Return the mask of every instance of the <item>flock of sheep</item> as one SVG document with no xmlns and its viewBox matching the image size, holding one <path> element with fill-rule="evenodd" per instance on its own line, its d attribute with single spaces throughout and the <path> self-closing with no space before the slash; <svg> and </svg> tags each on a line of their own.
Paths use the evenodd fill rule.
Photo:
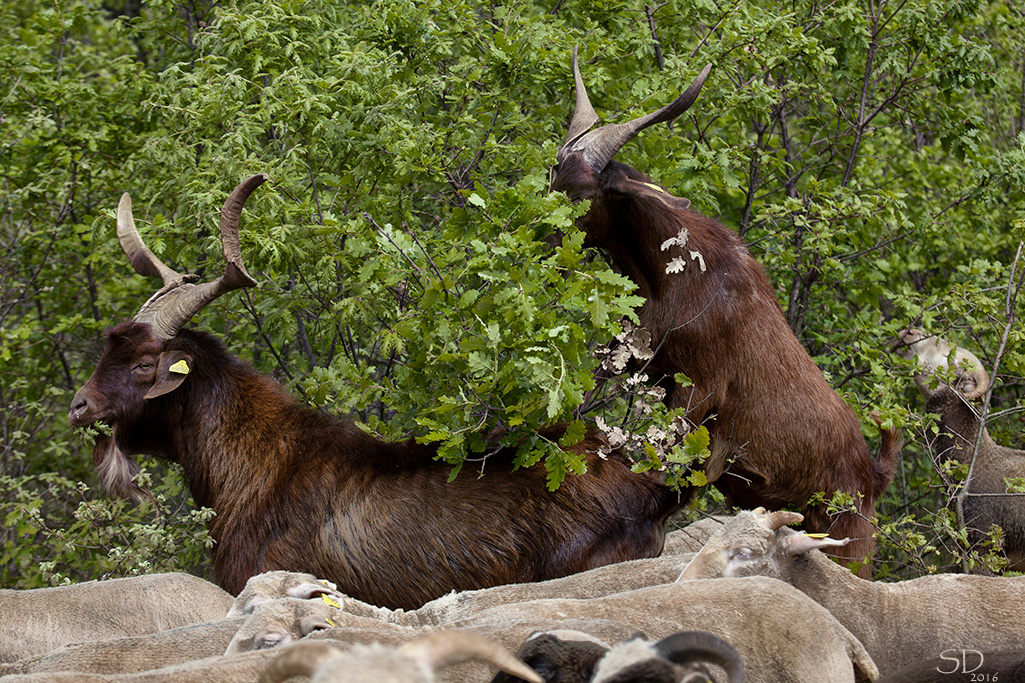
<svg viewBox="0 0 1025 683">
<path fill-rule="evenodd" d="M 608 450 L 597 432 L 573 447 L 587 456 L 589 472 L 546 494 L 543 467 L 503 472 L 499 452 L 484 479 L 463 475 L 450 484 L 428 447 L 385 443 L 299 404 L 279 386 L 230 354 L 215 336 L 182 328 L 206 303 L 234 289 L 256 285 L 242 263 L 237 229 L 244 202 L 267 177 L 256 175 L 238 185 L 221 211 L 225 274 L 207 284 L 168 268 L 147 249 L 135 229 L 127 193 L 118 209 L 118 237 L 137 272 L 162 278 L 163 286 L 130 321 L 114 327 L 94 375 L 76 395 L 68 418 L 74 425 L 106 421 L 112 430 L 96 442 L 96 462 L 108 492 L 139 498 L 132 455 L 149 454 L 179 462 L 197 503 L 215 508 L 213 570 L 219 586 L 185 574 L 165 574 L 27 591 L 0 591 L 0 681 L 284 681 L 406 683 L 437 681 L 656 683 L 970 680 L 1025 681 L 1025 578 L 945 574 L 890 584 L 870 581 L 874 501 L 889 484 L 902 443 L 896 430 L 882 429 L 879 453 L 871 455 L 854 413 L 831 388 L 786 324 L 764 272 L 736 236 L 612 156 L 642 128 L 677 117 L 694 102 L 709 69 L 675 102 L 631 123 L 598 127 L 573 55 L 577 98 L 568 138 L 558 153 L 552 188 L 592 204 L 580 221 L 590 246 L 602 248 L 647 298 L 639 317 L 658 344 L 648 372 L 663 375 L 669 407 L 689 406 L 688 419 L 708 426 L 712 439 L 707 478 L 745 513 L 702 521 L 666 535 L 666 519 L 687 500 L 654 475 L 632 473 L 627 455 Z M 970 493 L 964 510 L 972 535 L 999 524 L 1012 568 L 1025 569 L 1025 518 L 1003 479 L 1025 475 L 1025 453 L 995 444 L 981 425 L 976 405 L 990 383 L 976 356 L 916 329 L 903 331 L 893 350 L 921 366 L 916 380 L 930 412 L 940 415 L 938 456 L 975 462 Z M 816 491 L 852 493 L 860 510 L 835 517 L 808 501 Z M 671 381 L 678 372 L 694 380 L 686 387 Z"/>
<path fill-rule="evenodd" d="M 969 680 L 945 677 L 958 667 L 982 680 L 1020 681 L 1025 673 L 1025 630 L 1022 623 L 1025 577 L 938 575 L 890 584 L 861 579 L 820 552 L 822 547 L 844 542 L 792 530 L 800 514 L 759 509 L 728 517 L 710 518 L 670 533 L 662 556 L 608 565 L 558 579 L 447 594 L 414 610 L 390 610 L 352 599 L 329 582 L 307 574 L 275 570 L 252 577 L 236 598 L 209 582 L 184 574 L 161 574 L 26 591 L 0 591 L 0 680 L 7 682 L 165 681 L 169 683 L 286 681 L 404 683 L 498 681 L 625 682 L 808 682 Z"/>
</svg>

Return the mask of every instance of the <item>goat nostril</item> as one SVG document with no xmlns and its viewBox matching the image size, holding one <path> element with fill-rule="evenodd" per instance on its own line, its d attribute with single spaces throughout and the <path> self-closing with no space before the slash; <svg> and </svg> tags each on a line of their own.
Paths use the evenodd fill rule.
<svg viewBox="0 0 1025 683">
<path fill-rule="evenodd" d="M 87 398 L 76 395 L 73 400 L 71 408 L 68 414 L 68 420 L 73 423 L 80 421 L 83 416 L 89 412 L 89 403 Z"/>
</svg>

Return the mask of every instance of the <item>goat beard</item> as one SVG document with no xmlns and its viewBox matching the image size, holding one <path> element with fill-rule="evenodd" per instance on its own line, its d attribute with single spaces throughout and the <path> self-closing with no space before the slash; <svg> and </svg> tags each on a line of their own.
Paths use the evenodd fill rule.
<svg viewBox="0 0 1025 683">
<path fill-rule="evenodd" d="M 145 499 L 154 500 L 153 494 L 148 490 L 136 484 L 134 480 L 141 470 L 140 465 L 119 447 L 116 427 L 112 434 L 98 436 L 94 446 L 94 462 L 102 485 L 107 495 L 131 500 L 138 504 Z"/>
</svg>

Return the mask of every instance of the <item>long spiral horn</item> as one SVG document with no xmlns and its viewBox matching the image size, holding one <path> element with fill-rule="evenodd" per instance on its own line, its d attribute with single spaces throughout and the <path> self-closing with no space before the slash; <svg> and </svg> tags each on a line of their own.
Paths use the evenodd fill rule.
<svg viewBox="0 0 1025 683">
<path fill-rule="evenodd" d="M 566 142 L 558 151 L 556 157 L 559 162 L 572 153 L 582 153 L 587 164 L 596 173 L 601 173 L 619 150 L 642 130 L 658 123 L 672 120 L 684 113 L 696 100 L 713 65 L 708 64 L 689 87 L 675 100 L 657 111 L 623 124 L 607 124 L 595 130 L 589 130 L 598 121 L 598 117 L 589 101 L 578 66 L 577 52 L 574 48 L 572 63 L 576 88 L 576 103 Z"/>
<path fill-rule="evenodd" d="M 239 221 L 244 204 L 252 192 L 270 177 L 265 174 L 257 174 L 246 179 L 235 188 L 222 206 L 220 221 L 222 248 L 226 263 L 224 273 L 214 281 L 197 284 L 198 276 L 178 273 L 161 262 L 143 243 L 134 223 L 130 196 L 126 193 L 122 196 L 117 213 L 117 230 L 119 241 L 136 271 L 143 275 L 160 277 L 165 285 L 139 309 L 133 320 L 150 324 L 154 335 L 162 339 L 170 339 L 204 306 L 225 293 L 236 289 L 256 286 L 256 282 L 247 272 L 242 261 L 239 243 Z"/>
</svg>

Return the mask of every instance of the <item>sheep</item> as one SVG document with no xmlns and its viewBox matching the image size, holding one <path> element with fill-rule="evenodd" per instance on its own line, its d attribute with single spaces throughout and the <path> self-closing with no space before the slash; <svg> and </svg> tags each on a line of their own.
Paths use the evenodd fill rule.
<svg viewBox="0 0 1025 683">
<path fill-rule="evenodd" d="M 751 683 L 786 682 L 875 680 L 879 672 L 861 643 L 826 610 L 796 589 L 775 579 L 753 578 L 691 582 L 655 586 L 589 599 L 548 599 L 498 606 L 446 625 L 450 628 L 471 630 L 495 639 L 510 649 L 517 648 L 532 632 L 559 629 L 580 630 L 605 643 L 625 641 L 640 631 L 654 638 L 663 638 L 681 630 L 704 630 L 734 645 L 743 663 L 745 679 Z M 315 636 L 331 637 L 330 629 Z"/>
<path fill-rule="evenodd" d="M 211 523 L 213 572 L 219 585 L 236 595 L 251 575 L 275 569 L 312 573 L 336 584 L 348 596 L 383 607 L 412 609 L 449 591 L 549 579 L 624 560 L 656 556 L 663 546 L 667 517 L 682 505 L 679 495 L 653 473 L 633 473 L 629 459 L 618 453 L 599 457 L 602 439 L 594 433 L 570 448 L 586 456 L 587 474 L 567 478 L 555 492 L 547 491 L 544 465 L 513 470 L 514 447 L 489 456 L 486 477 L 464 476 L 447 483 L 451 465 L 437 460 L 434 448 L 413 442 L 385 443 L 363 432 L 352 421 L 330 417 L 293 399 L 280 385 L 230 354 L 214 335 L 182 328 L 206 303 L 231 290 L 255 285 L 242 264 L 237 224 L 246 199 L 267 177 L 261 174 L 242 182 L 229 196 L 220 215 L 226 266 L 223 276 L 201 285 L 165 266 L 145 247 L 134 226 L 127 192 L 118 208 L 118 238 L 137 272 L 161 276 L 165 284 L 131 320 L 107 330 L 107 344 L 92 376 L 76 394 L 67 418 L 76 427 L 104 420 L 114 432 L 97 438 L 94 457 L 108 493 L 137 498 L 146 494 L 131 478 L 139 466 L 128 456 L 148 453 L 180 463 L 194 501 L 217 512 Z M 544 430 L 543 438 L 558 440 L 565 428 Z"/>
<path fill-rule="evenodd" d="M 234 642 L 249 638 L 244 645 L 236 645 L 234 649 L 252 649 L 291 642 L 319 628 L 328 628 L 328 619 L 335 624 L 377 624 L 377 621 L 365 622 L 350 612 L 362 610 L 362 616 L 380 619 L 387 612 L 347 599 L 340 593 L 307 573 L 268 572 L 251 578 L 224 618 L 199 624 L 128 637 L 89 641 L 60 647 L 47 653 L 0 666 L 0 674 L 66 671 L 94 673 L 130 673 L 179 664 L 192 660 L 224 653 Z"/>
<path fill-rule="evenodd" d="M 0 674 L 25 674 L 25 681 L 75 674 L 93 680 L 117 681 L 160 680 L 176 683 L 187 681 L 225 680 L 235 675 L 239 681 L 253 682 L 271 659 L 267 658 L 247 658 L 243 656 L 259 653 L 275 656 L 293 642 L 329 629 L 333 632 L 333 640 L 366 643 L 380 641 L 398 644 L 422 634 L 420 630 L 403 627 L 376 619 L 351 615 L 336 607 L 334 600 L 283 598 L 258 604 L 251 615 L 238 617 L 136 637 L 88 643 L 62 648 L 34 660 L 25 660 L 9 665 Z"/>
<path fill-rule="evenodd" d="M 248 615 L 260 604 L 283 597 L 306 599 L 326 596 L 338 602 L 341 608 L 344 604 L 345 596 L 337 588 L 335 584 L 306 573 L 277 570 L 266 572 L 250 577 L 241 591 L 236 597 L 227 615 L 229 617 Z"/>
<path fill-rule="evenodd" d="M 0 664 L 0 677 L 13 674 L 42 674 L 71 671 L 92 674 L 124 674 L 141 672 L 156 668 L 178 665 L 193 660 L 222 655 L 236 633 L 245 624 L 246 618 L 241 616 L 222 619 L 140 635 L 83 642 L 64 645 L 45 653 L 6 664 Z"/>
<path fill-rule="evenodd" d="M 640 681 L 655 683 L 716 683 L 705 662 L 719 666 L 724 670 L 728 683 L 743 683 L 743 665 L 736 650 L 727 642 L 710 634 L 699 631 L 688 631 L 674 634 L 654 643 L 640 637 L 621 643 L 610 650 L 598 663 L 590 683 L 633 683 Z"/>
<path fill-rule="evenodd" d="M 804 513 L 807 530 L 848 536 L 855 540 L 844 550 L 849 561 L 862 564 L 859 573 L 869 577 L 872 567 L 865 561 L 874 550 L 874 502 L 892 480 L 902 440 L 897 429 L 883 429 L 880 453 L 873 459 L 863 436 L 857 416 L 828 382 L 788 325 L 766 273 L 735 233 L 690 208 L 690 200 L 675 197 L 634 168 L 612 160 L 617 151 L 645 127 L 682 115 L 697 98 L 711 64 L 677 100 L 654 113 L 624 124 L 609 124 L 590 131 L 598 119 L 586 93 L 574 50 L 573 69 L 577 99 L 566 142 L 557 152 L 551 189 L 565 193 L 572 201 L 590 200 L 588 212 L 576 222 L 586 235 L 584 245 L 604 250 L 615 267 L 635 283 L 645 302 L 638 311 L 640 324 L 649 331 L 656 351 L 646 368 L 667 387 L 665 406 L 686 409 L 689 422 L 706 425 L 711 435 L 710 455 L 704 463 L 706 476 L 736 507 L 797 505 Z M 824 506 L 808 504 L 816 492 L 851 494 L 856 510 L 831 517 Z M 675 373 L 683 373 L 693 382 L 687 387 L 672 381 Z"/>
<path fill-rule="evenodd" d="M 535 583 L 512 584 L 450 594 L 434 600 L 414 611 L 401 615 L 385 616 L 400 623 L 422 626 L 438 626 L 456 621 L 495 606 L 546 598 L 593 598 L 649 586 L 673 582 L 690 558 L 688 554 L 636 560 L 607 565 L 569 576 Z"/>
<path fill-rule="evenodd" d="M 71 671 L 19 674 L 4 677 L 3 683 L 208 683 L 213 680 L 219 683 L 253 683 L 278 654 L 276 650 L 262 650 L 229 657 L 221 655 L 194 660 L 166 667 L 138 672 L 102 674 Z"/>
<path fill-rule="evenodd" d="M 516 657 L 532 668 L 548 683 L 586 683 L 590 680 L 598 663 L 611 648 L 608 644 L 582 631 L 558 629 L 553 631 L 532 633 L 524 642 L 516 652 Z M 506 672 L 499 672 L 490 683 L 513 683 L 523 681 L 514 675 Z"/>
<path fill-rule="evenodd" d="M 293 598 L 283 598 L 259 604 L 239 627 L 224 651 L 226 655 L 284 646 L 296 641 L 316 631 L 337 627 L 356 628 L 367 628 L 377 631 L 409 632 L 409 626 L 376 618 L 348 613 L 333 599 L 327 597 L 322 600 L 308 600 Z"/>
<path fill-rule="evenodd" d="M 300 643 L 283 652 L 264 672 L 259 683 L 280 683 L 291 676 L 306 675 L 314 683 L 431 683 L 435 680 L 434 669 L 462 660 L 480 660 L 512 673 L 531 683 L 543 683 L 543 678 L 499 645 L 474 633 L 462 631 L 438 631 L 417 637 L 396 648 L 378 644 L 353 646 L 344 652 L 323 641 Z"/>
<path fill-rule="evenodd" d="M 600 567 L 566 577 L 535 583 L 514 584 L 448 594 L 411 611 L 383 609 L 348 598 L 336 601 L 329 596 L 323 603 L 316 600 L 281 599 L 259 604 L 244 625 L 239 628 L 225 654 L 233 654 L 252 649 L 259 649 L 287 643 L 326 626 L 326 620 L 340 626 L 340 619 L 348 620 L 349 626 L 381 624 L 381 628 L 439 628 L 498 606 L 545 598 L 585 598 L 598 597 L 642 587 L 673 582 L 689 560 L 689 556 L 670 556 L 630 561 Z"/>
<path fill-rule="evenodd" d="M 223 618 L 232 604 L 232 596 L 214 584 L 186 573 L 163 573 L 80 583 L 57 587 L 25 590 L 0 589 L 0 664 L 47 652 L 68 643 L 139 635 Z"/>
<path fill-rule="evenodd" d="M 676 585 L 687 585 L 693 578 L 699 585 L 714 577 L 771 577 L 790 583 L 830 611 L 864 646 L 884 676 L 893 673 L 910 661 L 929 659 L 950 648 L 986 650 L 1025 649 L 1025 631 L 1020 627 L 1025 613 L 1021 603 L 1025 590 L 1025 577 L 992 577 L 968 575 L 934 575 L 893 583 L 879 583 L 858 578 L 817 550 L 847 541 L 827 538 L 817 539 L 784 526 L 801 521 L 799 513 L 758 509 L 741 513 L 723 527 L 692 560 Z"/>
<path fill-rule="evenodd" d="M 663 556 L 672 555 L 694 554 L 700 550 L 711 535 L 717 531 L 731 516 L 716 515 L 700 519 L 682 528 L 671 531 L 667 534 L 662 554 Z"/>
<path fill-rule="evenodd" d="M 981 419 L 972 401 L 984 396 L 989 385 L 989 378 L 978 359 L 971 352 L 952 346 L 941 338 L 928 336 L 915 329 L 901 331 L 895 353 L 909 360 L 916 360 L 923 367 L 914 380 L 926 400 L 925 411 L 939 415 L 939 434 L 932 445 L 939 462 L 951 458 L 965 465 L 971 463 Z M 980 443 L 963 508 L 970 544 L 978 544 L 987 538 L 990 527 L 999 526 L 1003 532 L 1003 549 L 1008 559 L 1010 570 L 1025 571 L 1025 506 L 1021 497 L 1008 494 L 1006 478 L 1025 477 L 1025 451 L 996 444 L 983 426 Z M 951 385 L 936 379 L 935 374 L 944 367 L 955 371 Z"/>
<path fill-rule="evenodd" d="M 444 620 L 415 618 L 402 622 L 414 613 L 393 613 L 394 622 L 375 625 L 370 621 L 355 619 L 331 628 L 314 630 L 304 639 L 367 642 L 366 632 L 393 645 L 405 641 L 417 632 L 437 628 L 470 630 L 495 640 L 512 651 L 534 632 L 575 629 L 606 643 L 628 640 L 640 630 L 660 639 L 683 629 L 705 630 L 734 644 L 749 670 L 749 681 L 807 681 L 824 674 L 837 681 L 872 679 L 877 669 L 860 643 L 825 610 L 797 590 L 774 579 L 747 579 L 732 582 L 712 581 L 682 586 L 674 583 L 586 598 L 548 598 L 492 605 Z M 452 681 L 486 681 L 479 666 L 451 672 Z M 280 629 L 296 636 L 300 633 L 302 618 L 295 615 Z M 259 619 L 252 619 L 245 641 L 255 643 L 254 633 L 262 628 Z M 815 642 L 814 652 L 804 647 L 806 642 Z M 346 615 L 336 614 L 329 619 L 346 619 Z M 244 648 L 228 650 L 233 655 Z"/>
<path fill-rule="evenodd" d="M 654 683 L 699 683 L 713 681 L 712 675 L 702 662 L 717 664 L 727 671 L 727 678 L 734 683 L 742 682 L 742 664 L 734 648 L 724 641 L 707 633 L 696 631 L 676 633 L 656 643 L 649 642 L 641 635 L 612 647 L 583 632 L 561 630 L 531 634 L 515 655 L 536 670 L 547 683 L 623 683 L 642 680 Z M 491 683 L 511 683 L 520 679 L 503 672 L 495 676 Z"/>
</svg>

